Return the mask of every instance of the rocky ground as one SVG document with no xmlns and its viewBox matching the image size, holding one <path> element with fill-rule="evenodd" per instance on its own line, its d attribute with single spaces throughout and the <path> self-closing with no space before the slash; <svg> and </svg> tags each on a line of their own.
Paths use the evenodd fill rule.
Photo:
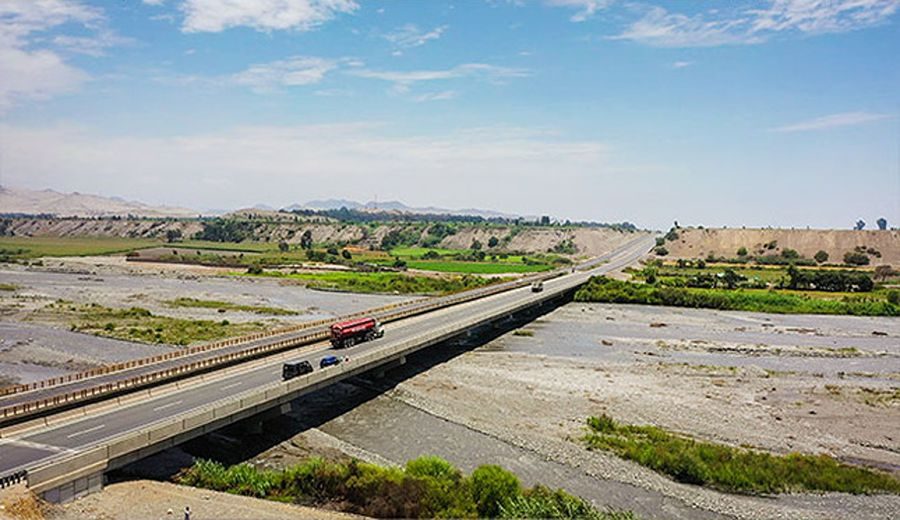
<svg viewBox="0 0 900 520">
<path fill-rule="evenodd" d="M 698 438 L 736 446 L 750 446 L 777 453 L 791 452 L 827 453 L 848 461 L 896 471 L 900 468 L 900 441 L 895 430 L 900 421 L 900 321 L 878 318 L 786 316 L 629 306 L 570 304 L 524 327 L 534 336 L 506 334 L 475 350 L 440 362 L 424 361 L 397 379 L 335 386 L 329 395 L 304 400 L 294 414 L 299 435 L 248 459 L 257 464 L 278 468 L 304 456 L 310 435 L 337 439 L 330 449 L 352 448 L 356 457 L 378 457 L 397 464 L 423 454 L 441 454 L 467 471 L 482 463 L 500 463 L 517 472 L 525 482 L 564 487 L 603 506 L 633 510 L 649 518 L 895 518 L 900 512 L 900 497 L 830 494 L 791 494 L 765 498 L 733 495 L 678 483 L 635 464 L 603 453 L 586 451 L 580 443 L 586 416 L 606 413 L 623 422 L 655 425 Z"/>
</svg>

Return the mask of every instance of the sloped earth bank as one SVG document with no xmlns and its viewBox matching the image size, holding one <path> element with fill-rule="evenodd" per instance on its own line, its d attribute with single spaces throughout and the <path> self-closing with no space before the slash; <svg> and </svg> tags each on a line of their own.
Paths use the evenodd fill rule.
<svg viewBox="0 0 900 520">
<path fill-rule="evenodd" d="M 705 258 L 710 254 L 719 257 L 734 258 L 741 247 L 746 248 L 750 255 L 767 254 L 778 254 L 785 249 L 795 249 L 800 255 L 811 259 L 820 249 L 829 254 L 829 263 L 841 263 L 845 253 L 853 251 L 856 247 L 871 248 L 879 252 L 881 257 L 870 257 L 872 265 L 892 265 L 896 267 L 900 262 L 900 230 L 806 230 L 772 229 L 734 229 L 678 229 L 679 238 L 674 241 L 667 241 L 665 245 L 670 257 L 681 258 Z M 767 249 L 764 245 L 774 243 L 773 248 Z"/>
<path fill-rule="evenodd" d="M 437 454 L 468 471 L 481 464 L 500 464 L 518 473 L 525 484 L 541 483 L 566 489 L 602 506 L 632 510 L 646 518 L 898 518 L 900 499 L 897 495 L 787 494 L 771 497 L 733 495 L 678 483 L 638 465 L 601 452 L 588 452 L 577 439 L 584 433 L 584 417 L 606 412 L 621 422 L 656 425 L 699 438 L 736 446 L 748 445 L 778 453 L 793 451 L 820 452 L 897 472 L 900 467 L 900 441 L 895 430 L 900 418 L 897 390 L 900 383 L 900 319 L 798 316 L 571 303 L 525 326 L 534 336 L 503 335 L 472 351 L 465 343 L 449 343 L 410 358 L 408 365 L 381 379 L 356 379 L 297 400 L 292 413 L 268 422 L 259 434 L 246 427 L 233 428 L 185 445 L 184 449 L 195 455 L 276 468 L 287 466 L 316 453 L 332 458 L 350 455 L 374 462 L 401 464 L 422 454 Z M 170 454 L 168 474 L 191 459 L 177 449 L 182 458 Z M 149 460 L 144 467 L 164 465 Z"/>
<path fill-rule="evenodd" d="M 295 505 L 257 499 L 156 481 L 140 480 L 111 484 L 102 493 L 91 495 L 66 505 L 53 507 L 48 517 L 54 520 L 73 520 L 166 519 L 179 520 L 184 518 L 184 507 L 190 507 L 192 519 L 239 519 L 272 520 L 291 518 L 317 520 L 350 520 L 358 516 Z"/>
</svg>

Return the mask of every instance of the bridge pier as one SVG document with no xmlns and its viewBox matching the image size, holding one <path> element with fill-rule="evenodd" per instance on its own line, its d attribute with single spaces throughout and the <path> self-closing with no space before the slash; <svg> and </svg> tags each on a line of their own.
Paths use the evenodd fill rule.
<svg viewBox="0 0 900 520">
<path fill-rule="evenodd" d="M 375 373 L 375 377 L 379 379 L 384 378 L 387 371 L 398 367 L 406 364 L 406 356 L 404 355 L 396 359 L 385 364 L 380 366 Z"/>
<path fill-rule="evenodd" d="M 98 492 L 102 490 L 105 478 L 103 471 L 77 478 L 58 487 L 49 489 L 40 494 L 41 498 L 46 501 L 52 503 L 67 503 L 92 493 Z"/>
</svg>

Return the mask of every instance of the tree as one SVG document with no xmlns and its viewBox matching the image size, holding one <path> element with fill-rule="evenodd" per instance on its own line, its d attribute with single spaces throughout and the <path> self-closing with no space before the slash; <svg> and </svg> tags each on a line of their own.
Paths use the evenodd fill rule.
<svg viewBox="0 0 900 520">
<path fill-rule="evenodd" d="M 540 225 L 545 226 L 549 226 L 550 224 L 550 217 L 545 215 L 540 218 Z"/>
<path fill-rule="evenodd" d="M 784 248 L 781 253 L 781 256 L 786 259 L 798 259 L 800 256 L 798 252 L 796 250 L 788 248 Z"/>
<path fill-rule="evenodd" d="M 879 229 L 880 230 L 886 230 L 887 228 L 887 221 L 885 218 L 881 217 L 876 222 Z"/>
<path fill-rule="evenodd" d="M 665 256 L 669 254 L 669 251 L 663 246 L 658 246 L 660 247 L 656 247 L 654 251 L 657 256 Z"/>
<path fill-rule="evenodd" d="M 339 252 L 336 247 L 332 247 L 334 246 L 327 248 L 327 253 L 331 255 L 336 256 L 340 253 Z"/>
<path fill-rule="evenodd" d="M 278 247 L 281 252 L 285 252 L 289 251 L 290 247 L 290 245 L 285 241 L 280 241 L 278 245 Z"/>
<path fill-rule="evenodd" d="M 306 249 L 308 250 L 312 248 L 313 242 L 311 230 L 307 230 L 301 235 L 300 244 L 301 249 Z"/>
<path fill-rule="evenodd" d="M 183 236 L 181 229 L 168 229 L 166 232 L 166 242 L 171 243 L 181 241 Z"/>
<path fill-rule="evenodd" d="M 740 257 L 744 257 L 747 256 L 748 252 L 746 248 L 746 247 L 741 246 L 737 251 L 737 255 Z"/>
<path fill-rule="evenodd" d="M 854 227 L 854 230 L 863 230 L 865 227 L 866 223 L 861 219 L 859 220 L 858 220 Z"/>
<path fill-rule="evenodd" d="M 352 259 L 352 255 L 349 250 L 345 249 L 341 251 L 341 255 L 344 259 L 348 260 Z"/>
<path fill-rule="evenodd" d="M 821 264 L 822 263 L 826 262 L 829 258 L 829 254 L 825 251 L 824 250 L 820 250 L 815 253 L 814 258 L 816 262 Z"/>
<path fill-rule="evenodd" d="M 491 236 L 488 241 L 488 247 L 490 248 L 494 248 L 498 246 L 500 241 L 499 240 L 496 236 Z"/>
<path fill-rule="evenodd" d="M 746 277 L 743 276 L 731 269 L 725 269 L 722 275 L 722 280 L 725 284 L 728 289 L 735 289 L 739 283 L 746 280 Z"/>
<path fill-rule="evenodd" d="M 482 243 L 476 239 L 474 239 L 470 247 L 473 251 L 477 251 L 482 249 Z"/>
</svg>

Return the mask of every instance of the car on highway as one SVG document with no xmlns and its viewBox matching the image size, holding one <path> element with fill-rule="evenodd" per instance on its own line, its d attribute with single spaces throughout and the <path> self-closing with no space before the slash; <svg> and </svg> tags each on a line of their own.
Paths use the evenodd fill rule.
<svg viewBox="0 0 900 520">
<path fill-rule="evenodd" d="M 334 355 L 330 355 L 323 358 L 320 362 L 320 368 L 325 368 L 331 366 L 335 366 L 341 363 L 341 359 Z"/>
<path fill-rule="evenodd" d="M 288 380 L 298 376 L 313 372 L 313 368 L 309 361 L 303 360 L 304 361 L 284 363 L 282 372 L 283 380 Z"/>
<path fill-rule="evenodd" d="M 531 291 L 536 293 L 537 292 L 542 292 L 543 290 L 543 281 L 535 281 L 531 286 Z"/>
</svg>

